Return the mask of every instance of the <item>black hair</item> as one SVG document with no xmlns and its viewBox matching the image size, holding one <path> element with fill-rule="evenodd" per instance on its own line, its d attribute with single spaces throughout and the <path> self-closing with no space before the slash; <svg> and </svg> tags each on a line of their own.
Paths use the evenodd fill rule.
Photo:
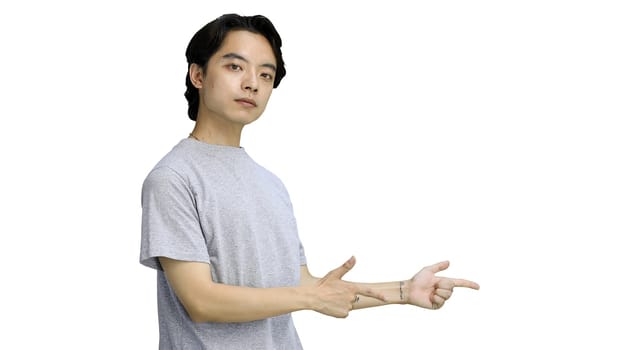
<svg viewBox="0 0 622 350">
<path fill-rule="evenodd" d="M 208 23 L 195 34 L 190 41 L 186 50 L 186 57 L 188 65 L 188 70 L 193 63 L 205 69 L 208 62 L 211 57 L 221 46 L 228 32 L 235 30 L 244 30 L 264 36 L 271 45 L 276 61 L 276 72 L 273 84 L 273 88 L 277 88 L 281 80 L 286 74 L 281 48 L 282 42 L 280 36 L 270 20 L 262 15 L 248 16 L 241 16 L 237 14 L 225 14 Z M 199 104 L 199 96 L 198 89 L 192 84 L 188 71 L 186 75 L 186 91 L 184 95 L 188 102 L 188 115 L 191 120 L 196 121 Z"/>
</svg>

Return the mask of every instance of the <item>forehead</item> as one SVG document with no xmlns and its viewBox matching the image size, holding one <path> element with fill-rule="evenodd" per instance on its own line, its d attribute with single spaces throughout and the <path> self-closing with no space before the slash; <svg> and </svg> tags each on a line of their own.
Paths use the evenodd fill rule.
<svg viewBox="0 0 622 350">
<path fill-rule="evenodd" d="M 276 64 L 276 60 L 271 46 L 267 39 L 263 35 L 243 30 L 233 30 L 227 33 L 220 48 L 214 55 L 220 57 L 229 53 L 236 53 L 246 58 L 259 64 L 269 63 Z"/>
</svg>

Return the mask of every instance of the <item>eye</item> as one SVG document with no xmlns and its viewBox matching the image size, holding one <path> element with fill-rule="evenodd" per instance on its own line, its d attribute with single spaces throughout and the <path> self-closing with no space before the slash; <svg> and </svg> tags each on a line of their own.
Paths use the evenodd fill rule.
<svg viewBox="0 0 622 350">
<path fill-rule="evenodd" d="M 273 80 L 273 78 L 272 74 L 266 73 L 262 73 L 261 76 L 263 78 L 266 80 L 271 81 Z"/>
<path fill-rule="evenodd" d="M 239 71 L 241 70 L 241 66 L 240 66 L 236 64 L 232 63 L 233 64 L 229 64 L 228 67 L 233 71 Z"/>
</svg>

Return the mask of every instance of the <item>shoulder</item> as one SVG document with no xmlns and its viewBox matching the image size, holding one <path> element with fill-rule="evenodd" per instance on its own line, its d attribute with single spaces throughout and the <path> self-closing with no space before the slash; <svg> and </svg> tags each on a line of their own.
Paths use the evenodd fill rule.
<svg viewBox="0 0 622 350">
<path fill-rule="evenodd" d="M 197 150 L 188 139 L 182 139 L 167 152 L 156 164 L 151 171 L 149 175 L 155 172 L 156 174 L 167 173 L 175 173 L 182 174 L 188 171 L 189 164 L 195 162 Z"/>
<path fill-rule="evenodd" d="M 179 182 L 184 182 L 185 177 L 178 171 L 174 168 L 166 165 L 159 164 L 151 170 L 145 178 L 143 183 L 143 187 L 155 186 L 174 183 Z"/>
<path fill-rule="evenodd" d="M 168 185 L 177 185 L 189 182 L 188 181 L 187 170 L 187 164 L 191 156 L 186 148 L 183 141 L 174 146 L 149 172 L 145 178 L 143 184 L 143 189 L 149 189 L 157 187 L 162 187 Z"/>
<path fill-rule="evenodd" d="M 165 167 L 178 170 L 183 167 L 183 165 L 192 159 L 192 147 L 189 147 L 189 144 L 185 138 L 178 143 L 166 154 L 165 154 L 155 166 L 154 169 Z"/>
</svg>

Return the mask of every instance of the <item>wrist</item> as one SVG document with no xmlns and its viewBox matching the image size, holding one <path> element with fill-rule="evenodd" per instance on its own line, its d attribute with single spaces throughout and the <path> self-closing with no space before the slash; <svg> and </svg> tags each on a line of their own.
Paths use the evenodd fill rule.
<svg viewBox="0 0 622 350">
<path fill-rule="evenodd" d="M 316 297 L 313 288 L 310 286 L 301 286 L 297 287 L 299 303 L 303 310 L 317 311 L 317 306 Z"/>
<path fill-rule="evenodd" d="M 408 281 L 400 281 L 398 282 L 399 286 L 398 287 L 399 289 L 398 293 L 399 297 L 399 303 L 402 304 L 408 304 L 408 291 L 409 293 L 408 286 Z"/>
</svg>

